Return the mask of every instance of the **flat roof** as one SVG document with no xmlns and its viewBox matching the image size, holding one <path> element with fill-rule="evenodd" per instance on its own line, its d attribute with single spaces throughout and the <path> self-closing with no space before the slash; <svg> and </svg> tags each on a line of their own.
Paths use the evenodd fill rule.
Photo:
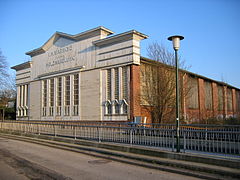
<svg viewBox="0 0 240 180">
<path fill-rule="evenodd" d="M 131 30 L 129 31 L 115 35 L 102 39 L 95 41 L 93 43 L 98 46 L 106 45 L 114 42 L 121 41 L 125 39 L 126 40 L 131 39 L 134 34 L 138 36 L 139 38 L 144 39 L 148 38 L 148 36 L 135 30 Z"/>
<path fill-rule="evenodd" d="M 193 76 L 203 79 L 214 82 L 221 85 L 230 87 L 235 89 L 240 90 L 240 88 L 235 87 L 224 82 L 215 80 L 201 75 L 185 70 L 181 69 L 178 69 L 183 72 L 191 75 L 192 76 Z M 169 68 L 173 68 L 175 67 L 159 62 L 154 60 L 141 56 L 140 59 L 142 61 L 148 62 L 152 64 L 154 63 L 157 64 L 165 66 Z"/>
<path fill-rule="evenodd" d="M 29 62 L 25 62 L 17 65 L 16 66 L 12 66 L 11 69 L 13 69 L 17 71 L 20 70 L 30 68 L 32 63 L 31 61 L 27 61 Z"/>
</svg>

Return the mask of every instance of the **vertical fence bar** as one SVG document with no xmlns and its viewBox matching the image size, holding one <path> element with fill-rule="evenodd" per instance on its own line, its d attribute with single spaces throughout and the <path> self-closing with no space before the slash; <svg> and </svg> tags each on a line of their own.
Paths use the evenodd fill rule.
<svg viewBox="0 0 240 180">
<path fill-rule="evenodd" d="M 133 136 L 132 134 L 133 132 L 132 131 L 132 127 L 130 130 L 130 143 L 132 146 L 133 141 L 132 137 L 133 139 L 132 135 Z"/>
<path fill-rule="evenodd" d="M 175 131 L 173 130 L 173 126 L 172 128 L 172 132 L 171 130 L 172 137 L 171 142 L 172 140 L 172 152 L 174 152 L 174 144 L 175 140 L 174 137 Z"/>
<path fill-rule="evenodd" d="M 101 138 L 100 127 L 97 127 L 98 135 L 98 142 L 100 143 L 101 142 Z"/>
<path fill-rule="evenodd" d="M 183 152 L 186 152 L 186 134 L 184 130 L 183 131 Z"/>
<path fill-rule="evenodd" d="M 54 135 L 56 138 L 56 129 L 55 124 L 53 124 L 54 131 Z"/>
<path fill-rule="evenodd" d="M 162 125 L 157 125 L 153 124 L 149 126 L 145 124 L 142 126 L 130 126 L 126 124 L 122 124 L 118 125 L 109 123 L 99 124 L 98 123 L 94 124 L 81 123 L 77 124 L 64 123 L 48 122 L 30 122 L 25 121 L 21 122 L 1 122 L 0 126 L 1 130 L 5 129 L 11 131 L 16 131 L 25 133 L 41 134 L 46 134 L 54 136 L 65 136 L 77 139 L 77 137 L 101 142 L 105 140 L 110 142 L 125 143 L 133 145 L 134 144 L 145 146 L 149 146 L 169 148 L 170 150 L 175 151 L 176 144 L 175 139 L 175 131 L 174 126 Z M 240 151 L 240 137 L 239 130 L 240 126 L 208 126 L 190 125 L 192 126 L 181 127 L 180 132 L 181 138 L 181 145 L 183 145 L 183 152 L 189 150 L 204 151 L 216 153 L 234 154 L 239 155 Z"/>
<path fill-rule="evenodd" d="M 72 126 L 74 127 L 74 138 L 76 141 L 76 126 Z"/>
</svg>

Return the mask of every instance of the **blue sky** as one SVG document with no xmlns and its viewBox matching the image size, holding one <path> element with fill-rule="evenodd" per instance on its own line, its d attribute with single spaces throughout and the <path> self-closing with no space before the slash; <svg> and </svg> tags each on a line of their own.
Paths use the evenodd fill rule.
<svg viewBox="0 0 240 180">
<path fill-rule="evenodd" d="M 167 47 L 172 50 L 171 42 L 167 41 L 167 37 L 177 34 L 183 35 L 185 38 L 181 43 L 180 54 L 186 60 L 186 64 L 191 66 L 190 71 L 216 80 L 223 81 L 240 88 L 240 55 L 239 45 L 240 23 L 240 0 L 234 0 L 137 0 L 86 0 L 84 1 L 78 0 L 0 0 L 0 48 L 11 66 L 30 60 L 24 53 L 39 47 L 48 40 L 55 31 L 59 31 L 71 34 L 75 34 L 101 25 L 106 27 L 117 33 L 135 29 L 149 36 L 148 40 L 143 40 L 141 44 L 141 52 L 142 56 L 147 56 L 146 48 L 152 41 L 158 41 Z"/>
</svg>

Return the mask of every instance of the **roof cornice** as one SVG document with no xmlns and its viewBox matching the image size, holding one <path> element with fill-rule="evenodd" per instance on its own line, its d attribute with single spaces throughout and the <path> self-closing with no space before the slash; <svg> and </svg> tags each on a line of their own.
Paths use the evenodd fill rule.
<svg viewBox="0 0 240 180">
<path fill-rule="evenodd" d="M 148 36 L 135 30 L 132 30 L 119 34 L 113 36 L 98 40 L 93 42 L 96 46 L 102 46 L 116 42 L 119 42 L 128 40 L 132 39 L 136 39 L 140 40 L 148 38 Z"/>
<path fill-rule="evenodd" d="M 15 70 L 16 70 L 16 71 L 25 69 L 30 68 L 31 68 L 32 63 L 33 62 L 29 61 L 21 64 L 19 64 L 10 68 Z"/>
<path fill-rule="evenodd" d="M 75 35 L 67 34 L 68 33 L 58 32 L 58 31 L 53 34 L 41 47 L 25 53 L 26 55 L 30 55 L 31 57 L 36 55 L 41 54 L 47 51 L 50 46 L 60 37 L 63 37 L 71 40 L 76 41 L 90 37 L 100 35 L 101 31 L 103 31 L 108 35 L 113 34 L 113 31 L 110 30 L 102 26 L 99 26 L 99 27 L 91 29 Z"/>
</svg>

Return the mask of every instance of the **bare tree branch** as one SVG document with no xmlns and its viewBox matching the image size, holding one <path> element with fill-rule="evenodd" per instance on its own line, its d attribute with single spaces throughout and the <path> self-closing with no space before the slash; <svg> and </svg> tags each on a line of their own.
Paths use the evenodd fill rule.
<svg viewBox="0 0 240 180">
<path fill-rule="evenodd" d="M 141 70 L 141 103 L 151 115 L 153 123 L 170 123 L 174 122 L 175 116 L 175 101 L 176 97 L 175 88 L 176 88 L 175 81 L 175 69 L 173 68 L 175 65 L 174 53 L 169 52 L 164 46 L 154 42 L 148 46 L 147 50 L 149 58 L 150 58 L 158 62 L 150 61 L 142 63 Z M 186 87 L 185 81 L 183 81 L 183 77 L 184 73 L 180 73 L 180 96 L 182 97 L 186 96 L 186 93 L 190 91 Z M 182 68 L 188 68 L 185 66 L 185 62 L 179 59 L 180 64 Z"/>
<path fill-rule="evenodd" d="M 5 56 L 4 57 L 0 48 L 0 105 L 5 105 L 9 99 L 15 98 L 16 96 L 16 92 L 15 79 L 8 71 L 8 64 L 6 59 Z"/>
<path fill-rule="evenodd" d="M 175 59 L 174 52 L 170 52 L 163 44 L 160 44 L 156 41 L 152 43 L 147 47 L 147 56 L 151 59 L 164 64 L 172 66 L 175 66 Z M 186 70 L 190 69 L 191 66 L 187 66 L 185 60 L 182 59 L 180 55 L 178 58 L 179 63 L 179 67 L 184 70 Z"/>
<path fill-rule="evenodd" d="M 0 48 L 0 85 L 4 85 L 4 83 L 9 76 L 8 71 L 7 73 L 8 64 L 5 57 L 2 55 L 2 52 Z"/>
</svg>

